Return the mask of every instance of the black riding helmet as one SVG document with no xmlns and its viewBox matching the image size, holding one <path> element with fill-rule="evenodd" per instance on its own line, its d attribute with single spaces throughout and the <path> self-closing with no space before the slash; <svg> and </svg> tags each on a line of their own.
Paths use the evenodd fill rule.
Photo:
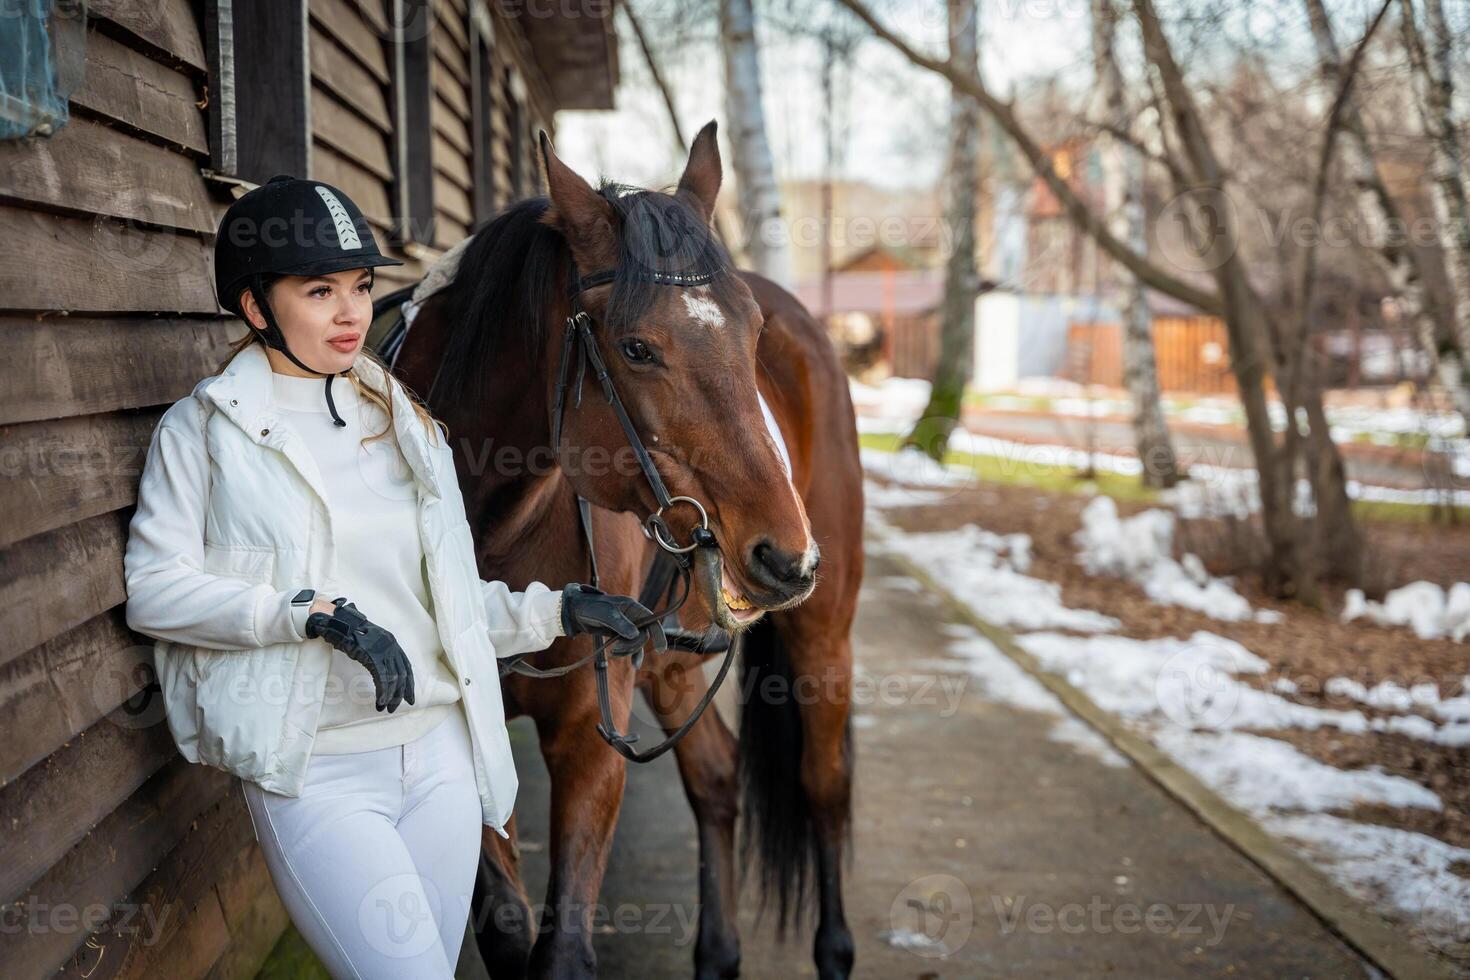
<svg viewBox="0 0 1470 980">
<path fill-rule="evenodd" d="M 313 276 L 353 269 L 404 264 L 381 254 L 366 218 L 346 194 L 323 182 L 279 174 L 232 203 L 222 218 L 215 242 L 215 281 L 218 300 L 224 308 L 243 318 L 244 312 L 239 301 L 242 290 L 249 288 L 267 323 L 259 339 L 283 353 L 300 368 L 325 378 L 325 396 L 336 426 L 345 426 L 333 403 L 330 385 L 335 375 L 311 368 L 290 351 L 267 300 L 263 282 L 268 277 L 283 275 Z"/>
</svg>

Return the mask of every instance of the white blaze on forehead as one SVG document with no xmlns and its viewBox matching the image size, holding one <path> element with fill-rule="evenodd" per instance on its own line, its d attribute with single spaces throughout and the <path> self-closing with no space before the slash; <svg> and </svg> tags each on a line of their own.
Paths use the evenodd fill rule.
<svg viewBox="0 0 1470 980">
<path fill-rule="evenodd" d="M 719 306 L 710 298 L 708 288 L 701 286 L 688 289 L 681 294 L 686 310 L 692 318 L 711 327 L 722 327 L 725 323 L 725 318 Z"/>
</svg>

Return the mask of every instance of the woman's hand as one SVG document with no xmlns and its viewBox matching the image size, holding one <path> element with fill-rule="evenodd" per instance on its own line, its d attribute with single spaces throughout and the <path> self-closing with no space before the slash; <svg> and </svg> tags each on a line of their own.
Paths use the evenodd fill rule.
<svg viewBox="0 0 1470 980">
<path fill-rule="evenodd" d="M 661 624 L 652 612 L 631 597 L 607 594 L 589 585 L 570 583 L 563 589 L 562 620 L 564 634 L 570 637 L 583 633 L 615 637 L 610 650 L 616 655 L 633 653 L 641 649 L 652 639 L 655 652 L 663 653 L 668 647 Z"/>
<path fill-rule="evenodd" d="M 308 617 L 312 614 L 320 613 L 329 617 L 333 615 L 336 611 L 336 606 L 332 603 L 318 597 L 309 608 Z"/>
<path fill-rule="evenodd" d="M 344 598 L 338 598 L 323 612 L 313 611 L 306 621 L 307 638 L 321 638 L 366 668 L 373 678 L 377 696 L 376 709 L 392 713 L 405 699 L 411 706 L 415 702 L 413 674 L 410 662 L 392 633 L 374 624 Z"/>
</svg>

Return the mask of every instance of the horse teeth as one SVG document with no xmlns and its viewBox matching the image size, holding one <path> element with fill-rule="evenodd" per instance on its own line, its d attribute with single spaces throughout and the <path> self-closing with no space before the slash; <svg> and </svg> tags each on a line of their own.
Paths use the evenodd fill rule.
<svg viewBox="0 0 1470 980">
<path fill-rule="evenodd" d="M 722 589 L 722 596 L 728 608 L 736 610 L 744 610 L 752 608 L 752 603 L 743 597 L 736 597 L 728 589 Z"/>
</svg>

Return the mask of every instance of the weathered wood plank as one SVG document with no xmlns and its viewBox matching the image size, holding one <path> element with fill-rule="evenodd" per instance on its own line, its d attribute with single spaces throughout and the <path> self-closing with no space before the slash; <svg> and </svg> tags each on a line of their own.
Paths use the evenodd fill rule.
<svg viewBox="0 0 1470 980">
<path fill-rule="evenodd" d="M 115 512 L 94 517 L 25 539 L 0 551 L 0 631 L 6 649 L 26 650 L 39 645 L 126 600 L 122 559 L 127 530 L 128 512 Z"/>
<path fill-rule="evenodd" d="M 129 716 L 117 713 L 95 724 L 0 791 L 0 818 L 6 831 L 0 838 L 0 902 L 14 899 L 28 888 L 168 761 L 178 756 L 171 735 L 162 719 L 135 729 Z"/>
<path fill-rule="evenodd" d="M 239 792 L 233 790 L 198 820 L 188 833 L 127 899 L 125 907 L 152 908 L 170 913 L 156 915 L 156 927 L 141 933 L 128 933 L 125 908 L 86 945 L 106 947 L 91 969 L 83 973 L 81 961 L 91 950 L 79 949 L 72 968 L 89 980 L 150 980 L 157 976 L 203 977 L 230 945 L 229 929 L 214 883 L 231 865 L 234 857 L 253 837 L 249 816 Z"/>
<path fill-rule="evenodd" d="M 230 933 L 230 946 L 208 973 L 209 980 L 232 980 L 255 977 L 271 949 L 289 923 L 289 919 L 272 882 L 260 846 L 252 840 L 236 854 L 217 876 L 215 887 Z"/>
<path fill-rule="evenodd" d="M 92 30 L 86 34 L 87 49 L 83 84 L 71 95 L 74 104 L 197 153 L 207 154 L 209 149 L 204 114 L 197 104 L 201 97 L 194 80 L 157 62 L 98 31 Z"/>
<path fill-rule="evenodd" d="M 471 119 L 468 93 L 465 82 L 451 73 L 442 60 L 436 57 L 431 63 L 431 79 L 435 92 L 458 117 L 467 122 Z"/>
<path fill-rule="evenodd" d="M 393 36 L 391 22 L 387 10 L 392 0 L 353 0 L 353 6 L 364 19 L 380 37 L 390 40 Z"/>
<path fill-rule="evenodd" d="M 0 715 L 6 718 L 7 737 L 0 741 L 0 789 L 7 785 L 41 760 L 127 702 L 124 717 L 143 725 L 163 710 L 157 691 L 137 698 L 138 693 L 155 683 L 152 644 L 126 628 L 123 606 L 118 606 L 43 644 L 0 663 Z"/>
<path fill-rule="evenodd" d="M 470 232 L 468 226 L 441 212 L 436 223 L 436 246 L 441 249 L 448 250 L 468 236 Z"/>
<path fill-rule="evenodd" d="M 104 17 L 140 39 L 202 72 L 208 70 L 200 29 L 190 0 L 87 0 L 88 17 Z"/>
<path fill-rule="evenodd" d="M 468 52 L 468 46 L 467 11 L 462 5 L 457 8 L 440 6 L 436 10 L 437 19 L 443 30 L 439 32 L 447 35 L 461 52 Z"/>
<path fill-rule="evenodd" d="M 132 505 L 152 432 L 163 411 L 153 409 L 145 413 L 107 414 L 18 424 L 3 431 L 6 465 L 0 468 L 0 500 L 7 501 L 4 514 L 0 519 L 0 547 L 6 547 L 25 538 Z"/>
<path fill-rule="evenodd" d="M 145 942 L 135 941 L 129 945 L 127 957 L 118 972 L 110 974 L 101 969 L 89 971 L 84 975 L 87 980 L 105 980 L 110 976 L 120 980 L 154 980 L 159 977 L 202 978 L 227 950 L 230 943 L 230 933 L 217 899 L 213 892 L 207 892 L 187 907 L 180 907 L 170 921 L 178 927 L 163 938 Z"/>
<path fill-rule="evenodd" d="M 212 235 L 225 208 L 211 200 L 194 159 L 86 119 L 75 118 L 48 140 L 0 141 L 0 194 L 17 200 Z"/>
<path fill-rule="evenodd" d="M 384 181 L 323 142 L 315 144 L 313 158 L 316 172 L 311 175 L 345 191 L 375 227 L 375 233 L 391 227 L 392 219 L 387 187 Z"/>
<path fill-rule="evenodd" d="M 0 317 L 0 330 L 9 356 L 0 365 L 0 425 L 169 404 L 187 395 L 202 378 L 217 373 L 231 341 L 244 335 L 246 327 L 235 319 L 96 319 L 80 317 Z"/>
<path fill-rule="evenodd" d="M 436 171 L 434 178 L 436 208 L 441 215 L 447 215 L 462 226 L 470 224 L 474 218 L 470 198 L 463 189 L 440 173 Z"/>
<path fill-rule="evenodd" d="M 46 916 L 42 907 L 106 908 L 125 901 L 189 832 L 192 824 L 212 807 L 220 809 L 233 780 L 220 770 L 190 764 L 177 757 L 126 799 L 27 889 L 22 900 L 11 904 L 11 914 L 23 921 L 33 915 Z M 86 930 L 74 928 L 66 930 L 24 930 L 0 932 L 0 959 L 15 976 L 47 976 L 65 965 L 79 952 L 93 957 L 92 968 L 118 949 L 88 949 Z M 154 927 L 185 911 L 178 909 L 143 907 L 128 925 L 143 931 L 129 938 L 146 940 Z"/>
<path fill-rule="evenodd" d="M 441 134 L 435 132 L 433 141 L 432 150 L 435 169 L 442 173 L 462 189 L 468 192 L 472 185 L 472 176 L 466 155 L 450 144 Z"/>
<path fill-rule="evenodd" d="M 382 132 L 360 117 L 349 111 L 324 87 L 313 85 L 311 96 L 314 137 L 330 145 L 347 157 L 387 182 L 393 178 L 387 137 Z"/>
<path fill-rule="evenodd" d="M 357 5 L 340 0 L 309 0 L 308 7 L 310 18 L 337 41 L 341 48 L 350 54 L 382 84 L 387 84 L 391 79 L 385 50 L 385 36 L 376 32 L 375 28 L 363 19 Z"/>
<path fill-rule="evenodd" d="M 471 153 L 470 136 L 465 122 L 448 107 L 441 98 L 436 97 L 432 101 L 430 112 L 432 124 L 435 130 L 443 135 L 445 139 L 461 153 L 467 156 Z"/>
<path fill-rule="evenodd" d="M 381 267 L 376 270 L 376 278 L 381 284 L 375 292 L 384 294 L 403 285 L 418 282 L 427 272 L 428 267 L 442 253 L 437 250 L 430 250 L 427 258 L 423 260 L 415 259 L 396 254 L 394 256 L 403 260 L 406 265 L 394 267 Z"/>
<path fill-rule="evenodd" d="M 212 247 L 203 238 L 172 231 L 139 229 L 115 220 L 69 217 L 0 204 L 0 224 L 8 235 L 0 256 L 0 300 L 8 310 L 56 310 L 119 313 L 128 312 L 219 313 L 213 294 Z"/>
<path fill-rule="evenodd" d="M 385 133 L 392 132 L 391 116 L 388 105 L 386 87 L 338 46 L 331 36 L 312 25 L 310 32 L 310 67 L 312 78 L 330 90 L 355 111 Z"/>
<path fill-rule="evenodd" d="M 442 28 L 449 26 L 450 30 L 440 29 L 431 31 L 431 44 L 434 55 L 444 63 L 451 77 L 459 79 L 462 86 L 469 78 L 467 55 L 467 45 L 454 36 L 453 26 L 458 26 L 460 30 L 459 38 L 463 38 L 463 25 L 453 18 L 446 19 L 442 15 L 438 20 L 438 26 Z"/>
</svg>

